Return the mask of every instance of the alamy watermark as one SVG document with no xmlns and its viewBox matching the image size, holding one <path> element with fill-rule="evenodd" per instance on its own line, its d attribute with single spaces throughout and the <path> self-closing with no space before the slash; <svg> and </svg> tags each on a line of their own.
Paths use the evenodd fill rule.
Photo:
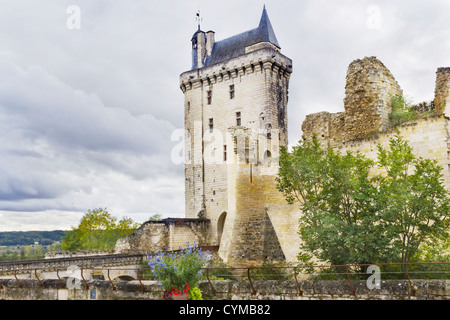
<svg viewBox="0 0 450 320">
<path fill-rule="evenodd" d="M 366 282 L 368 289 L 372 290 L 375 289 L 381 289 L 381 274 L 380 267 L 375 265 L 370 265 L 367 269 L 366 273 L 371 274 L 367 280 Z"/>
<path fill-rule="evenodd" d="M 81 29 L 81 10 L 79 6 L 75 5 L 71 5 L 67 7 L 66 12 L 69 16 L 66 21 L 66 27 L 70 30 L 74 30 Z"/>
<path fill-rule="evenodd" d="M 367 11 L 368 16 L 366 20 L 366 25 L 368 29 L 375 30 L 380 30 L 381 28 L 381 9 L 379 6 L 375 5 L 370 5 L 367 9 L 366 13 Z"/>
<path fill-rule="evenodd" d="M 81 283 L 82 279 L 81 268 L 76 265 L 69 265 L 66 272 L 66 276 L 68 276 L 66 283 L 66 287 L 71 290 L 76 289 L 81 289 Z"/>
</svg>

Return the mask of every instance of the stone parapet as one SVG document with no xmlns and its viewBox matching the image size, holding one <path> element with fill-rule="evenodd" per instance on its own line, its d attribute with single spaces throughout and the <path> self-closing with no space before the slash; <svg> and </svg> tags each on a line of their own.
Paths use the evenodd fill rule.
<svg viewBox="0 0 450 320">
<path fill-rule="evenodd" d="M 325 280 L 298 280 L 299 286 L 294 281 L 268 280 L 261 280 L 253 281 L 251 286 L 248 281 L 222 281 L 212 280 L 211 284 L 207 281 L 199 281 L 198 286 L 203 292 L 203 299 L 208 300 L 450 300 L 450 280 L 412 280 L 413 296 L 408 280 L 382 280 L 380 289 L 369 289 L 365 280 L 353 280 L 350 285 L 348 281 Z M 83 282 L 78 289 L 69 289 L 63 288 L 59 280 L 44 280 L 40 283 L 36 280 L 21 280 L 21 288 L 15 279 L 8 280 L 0 279 L 0 300 L 161 300 L 161 290 L 156 281 L 121 281 L 114 283 L 114 288 L 110 281 L 100 280 L 86 281 L 87 287 Z M 215 288 L 216 293 L 212 294 L 211 285 Z M 252 285 L 255 292 L 253 294 Z M 299 293 L 300 286 L 301 296 Z"/>
<path fill-rule="evenodd" d="M 222 82 L 237 77 L 239 73 L 246 74 L 257 72 L 261 72 L 266 63 L 272 69 L 272 65 L 277 67 L 279 75 L 285 77 L 289 78 L 292 72 L 292 60 L 270 47 L 263 47 L 260 49 L 252 51 L 242 56 L 229 60 L 225 62 L 198 69 L 187 71 L 180 75 L 180 87 L 183 92 L 199 87 L 205 84 L 209 85 Z"/>
<path fill-rule="evenodd" d="M 259 280 L 254 282 L 242 281 L 211 281 L 211 282 L 217 294 L 212 294 L 211 285 L 207 282 L 202 282 L 198 285 L 203 292 L 204 298 L 211 300 L 446 300 L 450 299 L 450 280 L 412 280 L 412 286 L 414 290 L 414 295 L 411 294 L 411 289 L 408 280 L 382 280 L 380 289 L 369 289 L 366 280 L 353 280 L 350 288 L 350 283 L 344 280 L 340 281 L 336 280 L 299 280 L 298 284 L 294 281 L 272 280 Z M 253 295 L 253 289 L 256 291 Z M 351 293 L 353 288 L 354 294 Z M 299 295 L 299 287 L 301 291 Z"/>
</svg>

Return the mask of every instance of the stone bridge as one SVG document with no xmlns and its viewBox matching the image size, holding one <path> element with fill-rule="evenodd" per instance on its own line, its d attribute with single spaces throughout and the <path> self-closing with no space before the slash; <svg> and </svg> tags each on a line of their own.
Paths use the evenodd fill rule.
<svg viewBox="0 0 450 320">
<path fill-rule="evenodd" d="M 56 279 L 65 280 L 69 278 L 79 279 L 85 281 L 96 279 L 103 279 L 112 281 L 117 280 L 140 280 L 140 275 L 138 270 L 142 268 L 143 254 L 110 254 L 108 255 L 82 256 L 78 256 L 59 258 L 5 262 L 0 262 L 0 279 Z"/>
</svg>

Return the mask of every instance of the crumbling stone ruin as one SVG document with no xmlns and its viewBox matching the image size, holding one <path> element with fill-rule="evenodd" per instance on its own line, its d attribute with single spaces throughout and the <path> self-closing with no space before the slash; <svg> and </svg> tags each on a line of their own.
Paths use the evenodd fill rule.
<svg viewBox="0 0 450 320">
<path fill-rule="evenodd" d="M 435 96 L 433 101 L 420 103 L 411 107 L 415 112 L 423 115 L 414 120 L 402 124 L 394 128 L 388 117 L 392 110 L 391 98 L 403 94 L 402 90 L 389 70 L 375 57 L 368 57 L 353 61 L 350 65 L 347 73 L 346 94 L 344 100 L 344 112 L 333 113 L 321 112 L 308 115 L 302 125 L 303 135 L 309 140 L 315 132 L 323 147 L 335 147 L 343 150 L 360 151 L 370 158 L 375 159 L 377 155 L 377 145 L 382 143 L 385 147 L 396 130 L 409 141 L 417 155 L 427 158 L 437 159 L 444 170 L 444 175 L 446 184 L 450 191 L 450 176 L 449 172 L 450 156 L 449 124 L 450 106 L 449 102 L 450 68 L 438 68 L 436 73 Z"/>
</svg>

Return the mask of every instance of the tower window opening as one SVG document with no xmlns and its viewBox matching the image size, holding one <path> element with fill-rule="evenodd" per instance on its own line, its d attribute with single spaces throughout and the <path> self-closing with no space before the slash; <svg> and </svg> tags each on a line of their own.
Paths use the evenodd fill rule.
<svg viewBox="0 0 450 320">
<path fill-rule="evenodd" d="M 241 112 L 237 112 L 236 115 L 236 120 L 237 126 L 241 126 Z"/>
<path fill-rule="evenodd" d="M 229 90 L 230 94 L 230 99 L 234 99 L 235 95 L 235 88 L 234 84 L 232 85 L 230 85 L 230 92 Z"/>
<path fill-rule="evenodd" d="M 212 101 L 212 91 L 210 90 L 208 91 L 207 92 L 207 104 L 210 105 L 211 105 Z"/>
<path fill-rule="evenodd" d="M 209 121 L 209 125 L 210 133 L 212 133 L 214 129 L 214 122 L 213 118 L 210 118 Z"/>
<path fill-rule="evenodd" d="M 227 147 L 225 144 L 223 147 L 223 161 L 226 162 L 227 160 Z"/>
</svg>

